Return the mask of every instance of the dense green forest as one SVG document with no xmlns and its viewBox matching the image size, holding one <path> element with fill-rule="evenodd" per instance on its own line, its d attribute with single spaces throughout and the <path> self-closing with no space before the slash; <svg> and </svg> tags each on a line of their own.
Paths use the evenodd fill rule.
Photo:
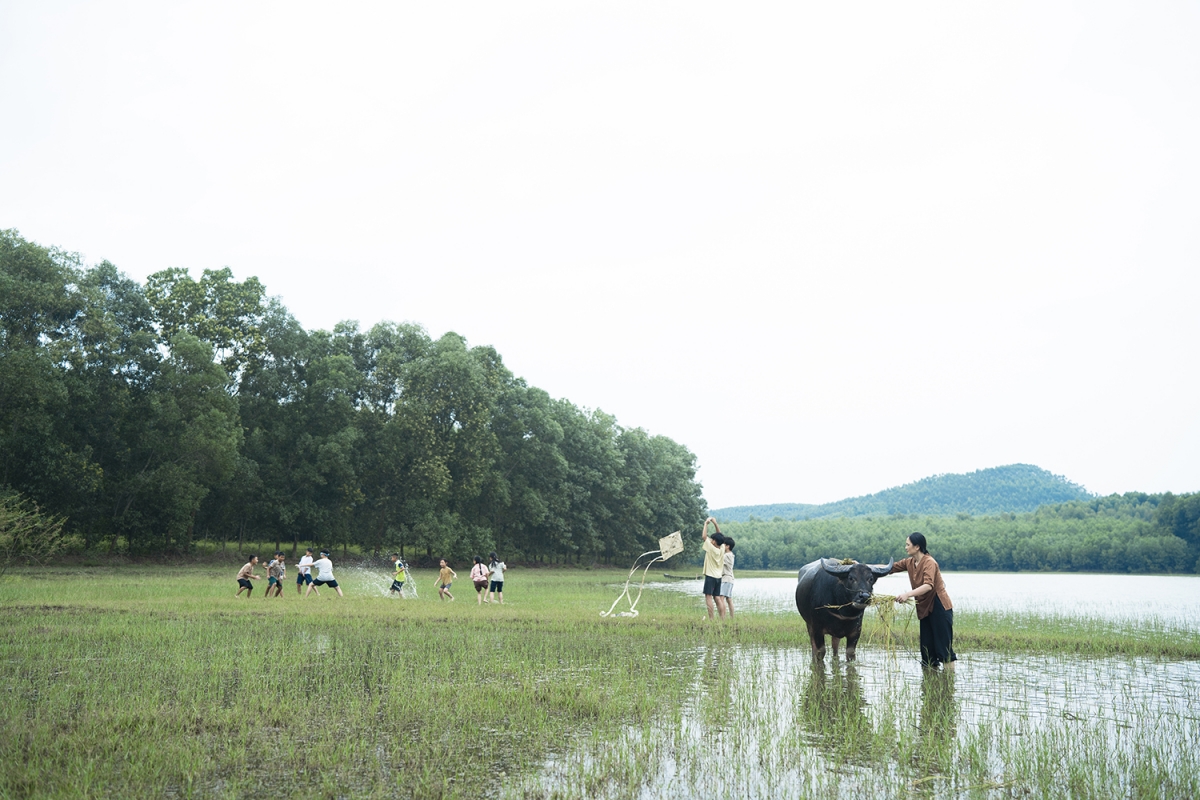
<svg viewBox="0 0 1200 800">
<path fill-rule="evenodd" d="M 1200 572 L 1200 493 L 1187 495 L 1130 493 L 1044 506 L 1032 512 L 974 516 L 964 513 L 953 516 L 901 515 L 794 520 L 723 521 L 720 528 L 736 540 L 737 567 L 744 569 L 795 569 L 819 557 L 852 558 L 877 564 L 904 557 L 903 543 L 908 534 L 915 531 L 926 534 L 931 552 L 946 570 L 1154 572 Z"/>
<path fill-rule="evenodd" d="M 493 347 L 472 346 L 453 332 L 434 340 L 419 325 L 382 322 L 365 331 L 350 321 L 331 330 L 306 331 L 255 277 L 237 283 L 229 270 L 205 271 L 198 281 L 182 269 L 165 269 L 139 285 L 107 262 L 88 268 L 73 254 L 36 245 L 7 230 L 0 233 L 0 494 L 18 496 L 64 524 L 73 546 L 87 551 L 188 553 L 202 540 L 236 546 L 248 541 L 357 546 L 368 552 L 401 547 L 410 556 L 468 556 L 497 546 L 509 556 L 550 560 L 626 560 L 674 529 L 697 529 L 705 512 L 693 454 L 673 440 L 621 425 L 611 416 L 557 399 L 513 376 Z"/>
<path fill-rule="evenodd" d="M 961 474 L 941 474 L 869 495 L 818 505 L 789 503 L 768 505 L 727 507 L 711 512 L 720 519 L 732 521 L 779 518 L 797 520 L 847 516 L 906 514 L 932 515 L 1020 513 L 1033 511 L 1044 505 L 1089 499 L 1091 495 L 1080 486 L 1033 465 L 1016 464 Z"/>
</svg>

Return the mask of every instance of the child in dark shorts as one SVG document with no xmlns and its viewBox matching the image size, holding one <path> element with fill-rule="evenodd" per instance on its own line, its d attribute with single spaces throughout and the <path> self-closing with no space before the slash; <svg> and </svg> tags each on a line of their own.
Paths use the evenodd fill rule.
<svg viewBox="0 0 1200 800">
<path fill-rule="evenodd" d="M 481 557 L 475 555 L 474 560 L 474 564 L 471 571 L 471 578 L 474 586 L 477 592 L 477 604 L 481 604 L 484 602 L 491 602 L 484 600 L 484 594 L 488 586 L 488 570 Z"/>
<path fill-rule="evenodd" d="M 240 596 L 243 591 L 247 591 L 247 596 L 249 599 L 253 590 L 252 580 L 260 579 L 262 577 L 254 574 L 253 573 L 254 566 L 258 564 L 258 559 L 257 555 L 251 555 L 249 561 L 238 571 L 237 580 L 239 587 L 234 597 Z"/>
<path fill-rule="evenodd" d="M 445 559 L 440 559 L 440 566 L 439 575 L 435 582 L 438 587 L 439 595 L 439 600 L 444 600 L 448 598 L 452 601 L 455 599 L 451 593 L 450 589 L 452 582 L 457 576 L 455 572 L 448 566 Z"/>
<path fill-rule="evenodd" d="M 704 585 L 703 592 L 707 609 L 707 618 L 711 620 L 714 616 L 714 607 L 724 618 L 724 604 L 715 602 L 720 593 L 721 579 L 723 568 L 723 549 L 724 537 L 720 532 L 715 518 L 709 517 L 705 522 L 702 531 L 704 558 Z M 716 530 L 712 537 L 708 536 L 707 529 L 710 522 Z"/>
<path fill-rule="evenodd" d="M 344 597 L 343 593 L 332 573 L 332 562 L 330 558 L 330 554 L 328 550 L 322 550 L 320 553 L 321 558 L 316 561 L 313 566 L 317 569 L 317 575 L 305 593 L 306 598 L 309 592 L 317 591 L 317 587 L 324 586 L 328 586 L 336 591 L 338 597 Z"/>
<path fill-rule="evenodd" d="M 300 594 L 302 585 L 311 585 L 313 581 L 311 573 L 311 569 L 314 562 L 312 548 L 307 548 L 304 555 L 297 565 L 298 572 L 296 582 L 297 593 Z"/>
<path fill-rule="evenodd" d="M 274 596 L 281 597 L 283 580 L 285 576 L 285 564 L 284 555 L 281 551 L 277 551 L 274 558 L 268 565 L 268 585 L 264 597 L 271 597 L 274 589 Z"/>
<path fill-rule="evenodd" d="M 394 572 L 393 581 L 388 593 L 399 593 L 403 598 L 403 587 L 405 580 L 405 572 L 406 566 L 403 560 L 394 554 L 390 556 L 394 563 Z"/>
</svg>

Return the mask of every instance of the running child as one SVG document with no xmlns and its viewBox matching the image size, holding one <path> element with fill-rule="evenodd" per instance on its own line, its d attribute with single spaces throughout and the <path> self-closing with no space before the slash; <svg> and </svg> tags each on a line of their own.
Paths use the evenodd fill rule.
<svg viewBox="0 0 1200 800">
<path fill-rule="evenodd" d="M 457 577 L 456 573 L 448 566 L 445 559 L 441 559 L 439 574 L 434 583 L 438 586 L 439 596 L 439 600 L 444 600 L 447 596 L 452 601 L 455 599 L 450 591 L 453 580 Z"/>
<path fill-rule="evenodd" d="M 488 567 L 490 575 L 490 581 L 488 602 L 492 602 L 493 593 L 498 600 L 499 604 L 503 604 L 503 585 L 505 572 L 508 568 L 504 561 L 499 560 L 495 551 L 489 554 L 491 560 Z"/>
<path fill-rule="evenodd" d="M 403 599 L 403 586 L 405 579 L 405 565 L 402 559 L 395 554 L 391 554 L 390 558 L 394 561 L 394 572 L 393 581 L 389 590 L 389 594 L 398 592 Z"/>
<path fill-rule="evenodd" d="M 285 561 L 283 551 L 277 551 L 274 558 L 269 562 L 267 570 L 268 576 L 268 584 L 264 598 L 271 597 L 274 589 L 274 596 L 281 597 L 283 581 L 285 574 Z"/>
<path fill-rule="evenodd" d="M 253 590 L 252 580 L 256 580 L 261 578 L 261 576 L 253 574 L 253 569 L 258 564 L 258 559 L 257 555 L 251 555 L 249 561 L 240 570 L 237 575 L 237 581 L 239 588 L 234 597 L 239 597 L 243 590 L 247 592 L 247 596 L 249 599 Z"/>
<path fill-rule="evenodd" d="M 319 586 L 327 585 L 335 590 L 339 597 L 344 597 L 343 593 L 333 575 L 332 570 L 333 566 L 328 551 L 322 550 L 320 553 L 321 558 L 314 562 L 313 566 L 317 571 L 317 575 L 305 594 L 306 598 L 309 592 L 316 591 Z"/>
<path fill-rule="evenodd" d="M 297 593 L 300 594 L 302 585 L 311 585 L 313 581 L 310 571 L 314 561 L 312 548 L 307 548 L 304 555 L 300 560 L 297 566 L 298 572 L 296 582 Z"/>
<path fill-rule="evenodd" d="M 471 571 L 471 578 L 474 586 L 477 592 L 477 604 L 482 604 L 484 601 L 484 593 L 488 586 L 488 571 L 481 557 L 475 555 L 474 560 L 474 565 Z"/>
</svg>

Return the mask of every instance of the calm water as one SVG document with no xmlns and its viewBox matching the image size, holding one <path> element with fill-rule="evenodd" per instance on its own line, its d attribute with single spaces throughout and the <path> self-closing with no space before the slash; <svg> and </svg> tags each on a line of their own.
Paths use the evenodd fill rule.
<svg viewBox="0 0 1200 800">
<path fill-rule="evenodd" d="M 1200 630 L 1200 576 L 1150 576 L 1041 573 L 989 573 L 945 572 L 943 576 L 957 615 L 977 610 L 1021 612 L 1054 615 L 1098 618 L 1113 621 L 1155 621 Z M 784 578 L 738 578 L 735 583 L 734 598 L 736 611 L 796 614 L 794 596 L 796 581 L 795 576 Z M 910 588 L 906 574 L 900 573 L 880 579 L 875 586 L 878 593 L 895 595 Z M 688 593 L 700 597 L 702 585 L 699 581 L 647 583 L 647 588 Z"/>
</svg>

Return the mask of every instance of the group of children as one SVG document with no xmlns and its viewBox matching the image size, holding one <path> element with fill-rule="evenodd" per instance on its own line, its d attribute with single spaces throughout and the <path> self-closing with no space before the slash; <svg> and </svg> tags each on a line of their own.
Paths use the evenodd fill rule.
<svg viewBox="0 0 1200 800">
<path fill-rule="evenodd" d="M 714 607 L 721 618 L 725 618 L 726 614 L 732 619 L 734 611 L 732 596 L 734 578 L 733 574 L 734 560 L 734 540 L 721 534 L 715 518 L 709 517 L 705 522 L 702 531 L 704 556 L 704 594 L 706 603 L 708 618 L 712 619 L 714 615 Z M 706 533 L 710 522 L 716 531 L 712 538 Z"/>
<path fill-rule="evenodd" d="M 327 586 L 334 589 L 340 598 L 344 595 L 333 575 L 333 567 L 329 551 L 320 550 L 320 558 L 314 561 L 313 550 L 309 548 L 296 566 L 298 571 L 296 582 L 297 593 L 301 592 L 301 586 L 307 586 L 304 597 L 313 592 L 319 593 L 318 587 Z M 471 576 L 476 589 L 478 603 L 491 603 L 494 597 L 499 604 L 503 604 L 503 583 L 507 565 L 499 559 L 496 552 L 491 552 L 491 562 L 485 566 L 480 556 L 475 556 Z M 280 596 L 286 572 L 285 557 L 283 551 L 277 551 L 267 567 L 268 584 L 265 597 Z M 251 555 L 249 561 L 238 571 L 237 578 L 238 588 L 235 598 L 245 591 L 249 599 L 254 587 L 252 581 L 263 577 L 254 573 L 254 568 L 259 562 L 258 555 Z M 457 575 L 447 564 L 446 559 L 441 559 L 439 574 L 435 582 L 438 587 L 439 599 L 455 600 L 449 589 Z M 403 597 L 403 587 L 408 575 L 408 566 L 401 557 L 393 553 L 389 559 L 393 561 L 395 571 L 389 593 L 400 593 Z M 310 574 L 313 569 L 318 570 L 315 578 Z M 484 600 L 484 589 L 488 590 Z"/>
<path fill-rule="evenodd" d="M 333 567 L 329 552 L 324 550 L 320 551 L 320 559 L 313 560 L 313 550 L 309 547 L 297 565 L 296 587 L 298 595 L 305 586 L 304 597 L 313 592 L 319 595 L 318 587 L 327 586 L 335 590 L 339 597 L 345 596 L 332 574 Z M 277 551 L 267 567 L 268 585 L 264 597 L 280 596 L 286 573 L 285 557 L 283 551 Z M 259 562 L 258 555 L 251 555 L 249 560 L 239 571 L 237 577 L 238 588 L 235 597 L 246 591 L 249 599 L 254 588 L 251 581 L 261 579 L 262 576 L 254 574 L 254 568 Z M 315 567 L 317 574 L 315 578 L 310 573 Z"/>
<path fill-rule="evenodd" d="M 503 604 L 503 586 L 505 573 L 508 568 L 505 562 L 499 559 L 497 553 L 493 551 L 490 555 L 490 561 L 486 566 L 481 557 L 475 556 L 470 576 L 477 593 L 477 604 L 490 603 L 495 599 L 499 604 Z M 441 559 L 438 577 L 435 582 L 438 587 L 440 601 L 449 598 L 452 602 L 454 598 L 450 591 L 453 580 L 457 578 L 457 573 L 447 565 L 446 559 Z M 487 595 L 485 600 L 484 593 L 487 589 Z"/>
</svg>

